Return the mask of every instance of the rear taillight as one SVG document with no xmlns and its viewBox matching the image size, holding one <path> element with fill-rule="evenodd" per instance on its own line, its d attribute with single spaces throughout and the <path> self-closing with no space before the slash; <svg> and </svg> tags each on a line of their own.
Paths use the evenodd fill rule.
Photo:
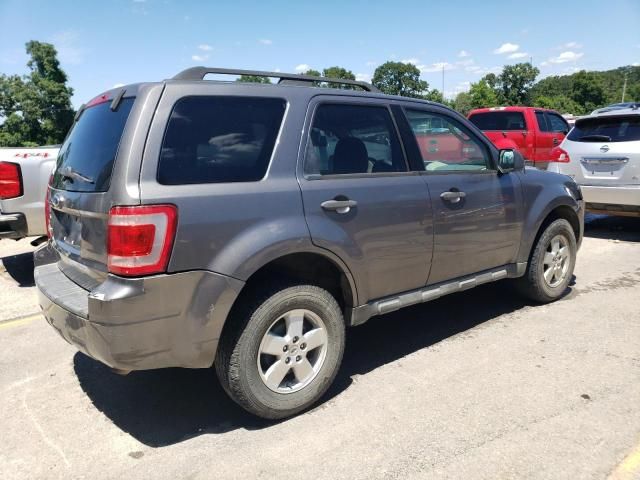
<svg viewBox="0 0 640 480">
<path fill-rule="evenodd" d="M 50 238 L 52 238 L 51 221 L 50 191 L 51 185 L 52 183 L 53 175 L 54 174 L 50 175 L 48 183 L 46 188 L 44 204 L 45 223 L 46 227 L 46 235 Z"/>
<path fill-rule="evenodd" d="M 569 163 L 570 161 L 570 157 L 568 153 L 563 149 L 559 147 L 555 147 L 551 150 L 550 157 L 550 162 Z"/>
<path fill-rule="evenodd" d="M 12 162 L 0 162 L 0 199 L 4 200 L 21 196 L 23 193 L 20 165 Z"/>
<path fill-rule="evenodd" d="M 149 275 L 166 271 L 174 240 L 177 223 L 177 208 L 173 205 L 149 205 L 147 206 L 113 207 L 109 214 L 107 237 L 108 269 L 110 273 L 126 276 Z"/>
</svg>

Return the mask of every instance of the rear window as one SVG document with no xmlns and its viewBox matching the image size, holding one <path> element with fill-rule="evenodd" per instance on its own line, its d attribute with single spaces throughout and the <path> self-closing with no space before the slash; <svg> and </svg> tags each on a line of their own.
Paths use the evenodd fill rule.
<svg viewBox="0 0 640 480">
<path fill-rule="evenodd" d="M 87 108 L 81 115 L 63 144 L 58 155 L 57 166 L 52 183 L 55 188 L 71 191 L 92 192 L 103 192 L 108 190 L 114 162 L 118 149 L 123 131 L 134 101 L 133 97 L 123 99 L 115 112 L 110 109 L 111 102 L 106 102 Z"/>
<path fill-rule="evenodd" d="M 247 97 L 213 97 L 193 96 L 180 99 L 174 107 L 164 136 L 158 170 L 158 182 L 167 185 L 259 181 L 266 173 L 286 108 L 284 99 Z"/>
<path fill-rule="evenodd" d="M 471 116 L 469 120 L 481 130 L 485 131 L 498 130 L 502 131 L 515 130 L 526 130 L 526 126 L 524 116 L 522 112 L 492 111 L 493 112 L 478 113 Z"/>
<path fill-rule="evenodd" d="M 568 136 L 568 140 L 579 142 L 615 142 L 636 141 L 640 141 L 640 115 L 627 116 L 603 117 L 578 120 Z"/>
</svg>

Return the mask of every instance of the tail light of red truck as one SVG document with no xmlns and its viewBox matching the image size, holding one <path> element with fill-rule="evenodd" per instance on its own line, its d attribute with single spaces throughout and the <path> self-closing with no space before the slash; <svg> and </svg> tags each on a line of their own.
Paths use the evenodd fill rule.
<svg viewBox="0 0 640 480">
<path fill-rule="evenodd" d="M 4 200 L 18 197 L 23 194 L 23 189 L 20 165 L 15 163 L 2 161 L 4 162 L 0 162 L 0 200 Z"/>
</svg>

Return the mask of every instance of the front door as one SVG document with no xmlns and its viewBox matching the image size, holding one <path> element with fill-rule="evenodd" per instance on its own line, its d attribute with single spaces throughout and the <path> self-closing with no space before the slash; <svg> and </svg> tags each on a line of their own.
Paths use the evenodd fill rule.
<svg viewBox="0 0 640 480">
<path fill-rule="evenodd" d="M 448 137 L 449 143 L 458 142 L 460 154 L 454 159 L 449 154 L 438 157 L 437 150 L 426 153 L 419 149 L 425 165 L 424 179 L 429 188 L 434 218 L 434 254 L 428 283 L 432 284 L 494 268 L 514 262 L 519 248 L 522 219 L 521 197 L 519 179 L 515 174 L 498 174 L 491 148 L 462 123 L 445 110 L 434 107 L 427 109 L 405 108 L 406 116 L 416 137 L 421 136 L 420 125 L 433 124 L 436 118 L 446 126 L 446 132 L 441 130 L 439 134 Z"/>
<path fill-rule="evenodd" d="M 336 254 L 347 264 L 355 278 L 361 303 L 393 294 L 423 287 L 426 281 L 433 248 L 432 216 L 427 188 L 419 173 L 410 171 L 388 106 L 383 101 L 350 99 L 343 97 L 322 96 L 315 99 L 310 106 L 306 127 L 306 144 L 298 172 L 302 192 L 305 214 L 313 243 Z"/>
</svg>

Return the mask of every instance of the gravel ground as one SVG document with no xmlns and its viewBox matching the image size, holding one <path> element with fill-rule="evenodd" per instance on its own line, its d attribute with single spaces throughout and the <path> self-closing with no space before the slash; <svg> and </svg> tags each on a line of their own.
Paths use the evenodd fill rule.
<svg viewBox="0 0 640 480">
<path fill-rule="evenodd" d="M 640 219 L 590 217 L 570 293 L 555 304 L 533 307 L 513 295 L 505 282 L 489 285 L 380 317 L 349 331 L 346 357 L 337 381 L 321 405 L 306 414 L 278 423 L 256 420 L 226 398 L 212 371 L 171 369 L 118 376 L 65 343 L 40 317 L 33 284 L 31 250 L 28 241 L 0 241 L 0 439 L 0 479 L 35 478 L 307 478 L 320 479 L 425 478 L 567 478 L 640 478 Z"/>
</svg>

